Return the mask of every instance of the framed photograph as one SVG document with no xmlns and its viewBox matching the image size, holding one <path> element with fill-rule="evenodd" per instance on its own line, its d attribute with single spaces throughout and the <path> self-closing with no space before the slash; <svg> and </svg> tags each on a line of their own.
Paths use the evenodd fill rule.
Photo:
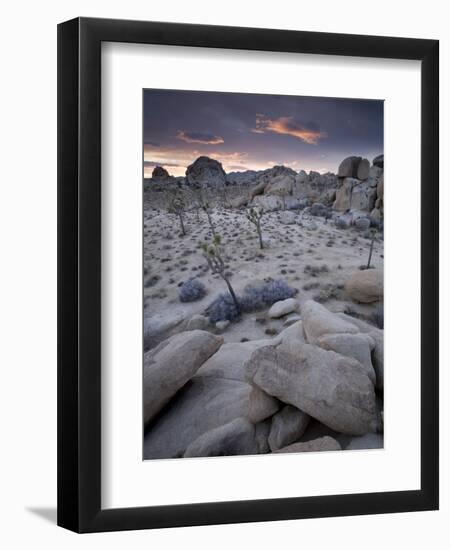
<svg viewBox="0 0 450 550">
<path fill-rule="evenodd" d="M 429 510 L 438 509 L 438 121 L 438 41 L 429 40 L 149 22 L 77 18 L 58 26 L 58 525 L 79 532 L 89 532 Z"/>
</svg>

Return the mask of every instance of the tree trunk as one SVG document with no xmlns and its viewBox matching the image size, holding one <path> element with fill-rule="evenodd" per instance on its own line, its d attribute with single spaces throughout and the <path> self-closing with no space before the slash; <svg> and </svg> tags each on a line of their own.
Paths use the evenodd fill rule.
<svg viewBox="0 0 450 550">
<path fill-rule="evenodd" d="M 240 306 L 236 296 L 232 287 L 226 276 L 222 275 L 222 277 L 227 285 L 229 292 L 232 298 L 237 310 L 238 314 L 242 313 L 241 312 Z"/>
<path fill-rule="evenodd" d="M 263 243 L 262 234 L 261 230 L 259 226 L 257 226 L 258 235 L 259 237 L 260 249 L 262 249 L 264 248 Z"/>
<path fill-rule="evenodd" d="M 184 227 L 183 216 L 181 212 L 178 215 L 179 217 L 182 233 L 183 236 L 186 235 L 185 226 Z"/>
<path fill-rule="evenodd" d="M 371 242 L 369 256 L 367 265 L 366 269 L 370 269 L 370 265 L 372 256 L 373 249 L 375 237 L 375 235 L 373 235 Z"/>
</svg>

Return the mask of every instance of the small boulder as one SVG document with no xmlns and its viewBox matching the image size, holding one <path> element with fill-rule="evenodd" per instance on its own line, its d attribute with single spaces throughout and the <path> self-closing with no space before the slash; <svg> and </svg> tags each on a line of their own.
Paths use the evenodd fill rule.
<svg viewBox="0 0 450 550">
<path fill-rule="evenodd" d="M 225 330 L 230 324 L 230 321 L 228 320 L 223 320 L 215 323 L 216 328 L 221 331 Z"/>
<path fill-rule="evenodd" d="M 287 298 L 289 299 L 279 301 L 274 303 L 271 307 L 268 312 L 268 316 L 271 318 L 279 318 L 288 314 L 298 311 L 299 307 L 299 301 L 294 298 Z"/>
<path fill-rule="evenodd" d="M 336 440 L 329 436 L 325 436 L 320 438 L 313 440 L 305 442 L 299 442 L 280 449 L 274 452 L 278 453 L 291 453 L 310 452 L 333 451 L 338 451 L 342 450 L 341 446 Z"/>
<path fill-rule="evenodd" d="M 286 225 L 291 225 L 295 223 L 296 221 L 296 215 L 294 212 L 287 210 L 280 212 L 279 216 L 279 220 L 281 224 Z"/>
<path fill-rule="evenodd" d="M 365 270 L 357 271 L 352 274 L 346 284 L 345 289 L 353 301 L 363 303 L 370 303 L 378 301 L 383 298 L 383 274 L 382 270 L 376 269 L 367 269 Z"/>
<path fill-rule="evenodd" d="M 303 435 L 309 423 L 310 419 L 309 415 L 298 409 L 289 405 L 287 405 L 273 416 L 268 439 L 268 443 L 271 451 L 275 451 L 296 441 Z"/>
<path fill-rule="evenodd" d="M 360 232 L 367 231 L 370 227 L 371 223 L 369 218 L 363 217 L 361 217 L 356 220 L 354 224 L 357 230 L 362 231 Z"/>
<path fill-rule="evenodd" d="M 186 328 L 186 330 L 205 330 L 208 328 L 209 324 L 209 320 L 204 316 L 200 314 L 196 314 L 191 317 L 187 323 Z"/>
</svg>

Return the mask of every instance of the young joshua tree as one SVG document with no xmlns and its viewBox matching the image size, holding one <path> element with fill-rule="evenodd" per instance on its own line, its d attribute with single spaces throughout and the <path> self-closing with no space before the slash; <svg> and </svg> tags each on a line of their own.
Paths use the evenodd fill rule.
<svg viewBox="0 0 450 550">
<path fill-rule="evenodd" d="M 173 187 L 167 190 L 168 196 L 168 212 L 175 214 L 179 219 L 182 235 L 185 236 L 186 232 L 184 222 L 184 214 L 186 205 L 184 199 L 181 189 L 177 187 Z"/>
<path fill-rule="evenodd" d="M 246 212 L 247 219 L 254 225 L 257 231 L 259 239 L 260 248 L 262 249 L 264 248 L 262 236 L 261 221 L 264 212 L 263 208 L 259 209 L 252 208 Z"/>
<path fill-rule="evenodd" d="M 201 245 L 204 253 L 204 256 L 212 273 L 220 276 L 226 284 L 231 297 L 235 306 L 238 316 L 241 312 L 241 308 L 226 272 L 227 267 L 223 258 L 221 247 L 221 236 L 216 234 L 214 236 L 210 245 L 205 243 Z"/>
</svg>

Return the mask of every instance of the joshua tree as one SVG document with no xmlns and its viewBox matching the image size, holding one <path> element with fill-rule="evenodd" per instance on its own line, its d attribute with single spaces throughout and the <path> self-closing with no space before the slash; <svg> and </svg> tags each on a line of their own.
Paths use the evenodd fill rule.
<svg viewBox="0 0 450 550">
<path fill-rule="evenodd" d="M 168 211 L 178 216 L 180 224 L 182 235 L 186 235 L 186 232 L 184 224 L 184 219 L 185 203 L 184 198 L 181 191 L 178 187 L 173 187 L 167 190 L 168 196 Z"/>
<path fill-rule="evenodd" d="M 221 236 L 216 234 L 214 236 L 210 245 L 205 243 L 201 245 L 204 252 L 204 256 L 212 273 L 217 274 L 223 279 L 226 284 L 237 311 L 240 315 L 241 308 L 226 272 L 227 267 L 223 258 L 221 247 Z"/>
<path fill-rule="evenodd" d="M 370 230 L 371 236 L 371 240 L 370 244 L 369 255 L 367 264 L 366 269 L 370 269 L 370 265 L 372 257 L 374 243 L 376 235 L 376 230 L 377 229 L 373 228 Z"/>
<path fill-rule="evenodd" d="M 202 200 L 201 205 L 202 210 L 204 211 L 207 217 L 208 221 L 208 223 L 212 232 L 214 239 L 217 235 L 215 229 L 215 227 L 211 217 L 210 207 L 208 202 Z"/>
<path fill-rule="evenodd" d="M 260 248 L 262 249 L 264 248 L 262 236 L 261 224 L 261 220 L 264 213 L 263 209 L 258 209 L 252 208 L 246 212 L 247 219 L 254 225 L 257 231 L 259 239 Z"/>
</svg>

